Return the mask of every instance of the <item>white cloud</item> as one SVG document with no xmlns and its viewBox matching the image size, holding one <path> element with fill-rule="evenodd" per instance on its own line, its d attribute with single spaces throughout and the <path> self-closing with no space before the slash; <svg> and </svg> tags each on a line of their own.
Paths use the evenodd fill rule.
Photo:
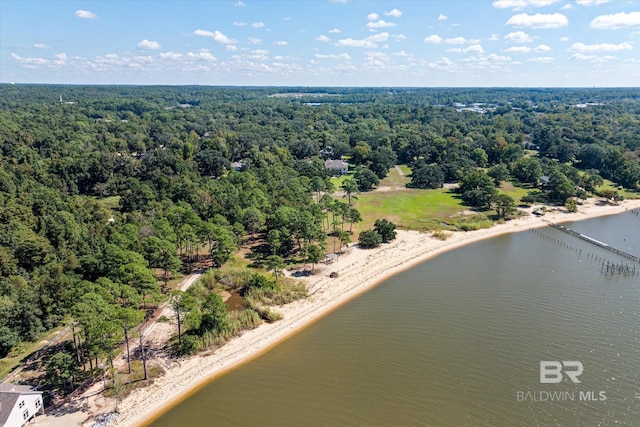
<svg viewBox="0 0 640 427">
<path fill-rule="evenodd" d="M 281 46 L 285 46 L 289 43 L 286 41 L 281 40 L 279 41 L 274 42 L 276 45 Z"/>
<path fill-rule="evenodd" d="M 156 50 L 161 48 L 161 46 L 158 42 L 145 39 L 136 44 L 139 49 L 150 50 Z"/>
<path fill-rule="evenodd" d="M 403 50 L 396 52 L 391 55 L 402 57 L 406 57 L 411 56 L 408 53 Z"/>
<path fill-rule="evenodd" d="M 441 59 L 435 62 L 431 63 L 428 64 L 428 67 L 432 69 L 438 69 L 442 70 L 449 69 L 449 70 L 453 68 L 455 64 L 450 59 L 446 57 L 442 57 Z"/>
<path fill-rule="evenodd" d="M 334 28 L 330 30 L 327 32 L 331 34 L 340 33 L 341 31 L 341 30 L 337 28 Z"/>
<path fill-rule="evenodd" d="M 75 12 L 75 16 L 82 19 L 98 19 L 98 17 L 95 13 L 85 10 L 76 10 Z"/>
<path fill-rule="evenodd" d="M 494 7 L 502 9 L 522 9 L 528 7 L 543 7 L 551 5 L 561 0 L 495 0 L 492 4 Z"/>
<path fill-rule="evenodd" d="M 188 57 L 192 59 L 201 60 L 209 62 L 213 62 L 217 60 L 217 58 L 211 54 L 208 50 L 204 49 L 198 52 L 191 52 L 187 53 L 187 57 Z"/>
<path fill-rule="evenodd" d="M 565 37 L 567 36 L 563 37 L 559 40 L 562 42 L 567 42 L 569 41 L 569 37 Z"/>
<path fill-rule="evenodd" d="M 518 27 L 527 27 L 535 29 L 553 29 L 567 26 L 569 22 L 565 15 L 558 13 L 552 14 L 537 14 L 533 15 L 523 14 L 514 15 L 505 23 L 508 25 Z"/>
<path fill-rule="evenodd" d="M 559 9 L 561 10 L 569 10 L 574 9 L 574 6 L 571 4 L 566 4 Z"/>
<path fill-rule="evenodd" d="M 226 46 L 226 50 L 234 52 L 238 50 L 238 47 L 234 45 L 229 45 L 231 44 L 227 45 Z"/>
<path fill-rule="evenodd" d="M 454 38 L 450 38 L 444 39 L 444 43 L 449 44 L 463 44 L 467 43 L 467 40 L 463 37 L 456 37 Z"/>
<path fill-rule="evenodd" d="M 385 16 L 390 16 L 396 18 L 398 18 L 402 16 L 402 12 L 399 10 L 394 8 L 390 11 L 386 11 L 384 12 Z"/>
<path fill-rule="evenodd" d="M 247 58 L 255 60 L 267 60 L 269 51 L 267 50 L 259 49 L 257 50 L 252 50 L 248 56 L 247 54 Z"/>
<path fill-rule="evenodd" d="M 618 59 L 614 56 L 608 56 L 586 55 L 582 53 L 574 53 L 571 57 L 571 59 L 589 61 L 593 63 L 597 63 L 604 62 L 616 59 Z"/>
<path fill-rule="evenodd" d="M 515 31 L 517 32 L 512 32 L 503 37 L 505 38 L 504 39 L 510 42 L 517 43 L 529 43 L 533 42 L 533 38 L 526 33 L 522 31 Z"/>
<path fill-rule="evenodd" d="M 242 27 L 243 26 L 247 26 L 248 24 L 248 23 L 240 21 L 235 21 L 231 24 L 234 26 Z"/>
<path fill-rule="evenodd" d="M 512 60 L 512 58 L 508 56 L 502 56 L 495 54 L 491 53 L 487 58 L 487 60 L 494 62 L 508 62 Z"/>
<path fill-rule="evenodd" d="M 379 19 L 379 15 L 376 13 L 371 13 L 367 15 L 367 19 L 370 21 L 374 21 Z"/>
<path fill-rule="evenodd" d="M 626 13 L 622 12 L 617 14 L 599 16 L 592 20 L 590 24 L 590 28 L 601 29 L 618 29 L 626 27 L 640 26 L 640 12 L 634 12 Z"/>
<path fill-rule="evenodd" d="M 179 60 L 183 55 L 180 53 L 171 51 L 169 52 L 163 52 L 159 54 L 159 57 L 162 59 L 175 60 Z"/>
<path fill-rule="evenodd" d="M 604 52 L 627 51 L 631 51 L 633 47 L 632 43 L 628 42 L 624 42 L 619 44 L 606 43 L 590 45 L 587 45 L 583 43 L 575 43 L 567 50 L 571 52 L 587 53 Z"/>
<path fill-rule="evenodd" d="M 394 27 L 398 24 L 396 24 L 392 22 L 387 22 L 383 20 L 379 20 L 377 21 L 372 21 L 368 22 L 366 26 L 369 28 L 375 29 L 389 27 Z"/>
<path fill-rule="evenodd" d="M 437 21 L 443 21 L 448 19 L 448 17 L 446 15 L 442 14 L 440 14 L 437 19 L 439 20 Z"/>
<path fill-rule="evenodd" d="M 424 40 L 425 43 L 439 44 L 443 42 L 443 39 L 438 35 L 431 35 L 427 37 Z"/>
<path fill-rule="evenodd" d="M 406 35 L 402 34 L 392 34 L 391 36 L 396 42 L 404 40 L 408 37 Z"/>
<path fill-rule="evenodd" d="M 338 60 L 347 61 L 351 60 L 351 57 L 346 53 L 336 55 L 334 54 L 315 54 L 315 57 L 319 59 L 333 59 Z"/>
<path fill-rule="evenodd" d="M 342 39 L 338 41 L 338 45 L 342 46 L 357 47 L 372 48 L 376 48 L 378 43 L 387 41 L 389 37 L 389 33 L 385 32 L 386 33 L 381 33 L 370 36 L 364 39 L 351 39 L 353 38 Z"/>
<path fill-rule="evenodd" d="M 258 38 L 250 37 L 248 39 L 248 43 L 251 44 L 257 45 L 262 43 L 262 39 Z"/>
<path fill-rule="evenodd" d="M 496 34 L 492 34 L 489 38 L 488 40 L 491 41 L 497 41 L 499 40 L 499 36 Z"/>
<path fill-rule="evenodd" d="M 610 2 L 611 0 L 576 0 L 577 5 L 588 6 L 596 6 Z"/>
<path fill-rule="evenodd" d="M 53 59 L 39 58 L 24 58 L 14 53 L 11 53 L 11 57 L 17 62 L 20 67 L 34 69 L 39 67 L 54 68 L 59 68 L 67 64 L 67 57 L 65 53 L 59 53 L 53 55 Z"/>
<path fill-rule="evenodd" d="M 528 61 L 533 62 L 547 64 L 551 63 L 556 59 L 552 57 L 532 57 L 528 59 Z"/>
<path fill-rule="evenodd" d="M 316 40 L 323 42 L 329 42 L 331 39 L 325 35 L 321 35 L 317 37 L 316 36 Z"/>
<path fill-rule="evenodd" d="M 49 46 L 43 43 L 35 43 L 33 46 L 34 48 L 39 49 L 48 49 L 49 47 Z"/>
<path fill-rule="evenodd" d="M 262 22 L 255 22 L 251 24 L 251 27 L 256 28 L 263 28 L 265 24 Z"/>
<path fill-rule="evenodd" d="M 474 44 L 469 46 L 465 48 L 453 48 L 447 49 L 447 52 L 456 53 L 472 53 L 479 54 L 484 53 L 484 50 L 481 45 L 477 44 Z"/>
<path fill-rule="evenodd" d="M 245 7 L 246 5 L 243 1 L 239 0 L 232 3 L 232 5 L 236 7 Z"/>
<path fill-rule="evenodd" d="M 529 53 L 531 50 L 531 48 L 526 46 L 514 46 L 505 50 L 505 52 L 510 53 L 521 53 L 519 54 Z"/>
<path fill-rule="evenodd" d="M 199 29 L 194 31 L 193 35 L 212 38 L 214 42 L 225 44 L 233 44 L 237 43 L 237 41 L 228 37 L 221 32 L 217 30 L 213 32 L 206 30 Z"/>
<path fill-rule="evenodd" d="M 541 44 L 534 49 L 535 52 L 547 52 L 552 50 L 552 48 L 547 45 L 543 44 Z"/>
</svg>

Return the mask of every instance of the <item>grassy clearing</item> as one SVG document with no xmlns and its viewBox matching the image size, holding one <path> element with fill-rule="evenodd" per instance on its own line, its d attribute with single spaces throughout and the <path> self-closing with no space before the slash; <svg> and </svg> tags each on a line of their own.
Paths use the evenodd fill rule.
<svg viewBox="0 0 640 427">
<path fill-rule="evenodd" d="M 349 178 L 353 178 L 353 174 L 354 173 L 350 172 L 346 175 L 334 176 L 330 178 L 330 182 L 333 184 L 336 191 L 341 191 L 341 186 L 345 179 Z"/>
<path fill-rule="evenodd" d="M 513 198 L 517 206 L 520 202 L 520 199 L 533 189 L 520 185 L 522 184 L 515 185 L 512 182 L 504 181 L 498 189 L 500 194 L 505 194 Z"/>
<path fill-rule="evenodd" d="M 410 169 L 405 166 L 406 171 L 402 170 L 405 174 L 404 176 L 400 175 L 397 170 L 393 167 L 390 169 L 388 175 L 380 182 L 379 186 L 381 187 L 406 188 L 406 185 L 412 180 L 406 175 L 410 174 Z"/>
<path fill-rule="evenodd" d="M 616 184 L 609 180 L 604 179 L 602 186 L 598 187 L 598 190 L 608 189 L 611 190 L 616 191 L 626 199 L 640 199 L 640 192 L 626 189 L 622 189 L 620 190 Z"/>
<path fill-rule="evenodd" d="M 401 229 L 422 230 L 431 230 L 441 228 L 441 223 L 457 213 L 465 209 L 461 201 L 460 196 L 447 189 L 424 190 L 412 189 L 404 189 L 399 191 L 371 192 L 361 194 L 356 204 L 356 208 L 360 210 L 364 221 L 359 225 L 359 230 L 365 230 L 373 227 L 375 220 L 379 218 L 385 218 L 393 222 Z"/>
</svg>

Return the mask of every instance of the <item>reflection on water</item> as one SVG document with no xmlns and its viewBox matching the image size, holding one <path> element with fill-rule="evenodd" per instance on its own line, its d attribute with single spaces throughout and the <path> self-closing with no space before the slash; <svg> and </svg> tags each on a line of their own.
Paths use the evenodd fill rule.
<svg viewBox="0 0 640 427">
<path fill-rule="evenodd" d="M 504 236 L 452 251 L 392 278 L 308 328 L 260 358 L 220 378 L 154 422 L 152 426 L 239 426 L 432 425 L 436 426 L 567 425 L 640 425 L 640 277 L 605 276 L 600 273 L 601 259 L 620 260 L 613 254 L 548 227 L 542 232 L 527 232 Z M 640 218 L 629 214 L 570 224 L 571 229 L 640 255 Z M 585 367 L 576 384 L 565 374 L 563 382 L 540 384 L 540 361 L 579 361 Z"/>
</svg>

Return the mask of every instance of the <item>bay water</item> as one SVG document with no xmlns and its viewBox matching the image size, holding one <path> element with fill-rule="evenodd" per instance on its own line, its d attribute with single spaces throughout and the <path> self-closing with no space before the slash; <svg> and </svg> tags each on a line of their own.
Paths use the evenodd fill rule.
<svg viewBox="0 0 640 427">
<path fill-rule="evenodd" d="M 156 420 L 151 426 L 454 426 L 640 426 L 640 275 L 606 274 L 601 270 L 607 261 L 640 269 L 640 265 L 555 229 L 548 227 L 485 240 L 444 254 L 389 279 L 253 361 L 218 378 Z M 575 230 L 630 253 L 640 255 L 640 217 L 629 213 L 564 224 Z M 541 383 L 541 362 L 551 362 L 545 375 Z"/>
</svg>

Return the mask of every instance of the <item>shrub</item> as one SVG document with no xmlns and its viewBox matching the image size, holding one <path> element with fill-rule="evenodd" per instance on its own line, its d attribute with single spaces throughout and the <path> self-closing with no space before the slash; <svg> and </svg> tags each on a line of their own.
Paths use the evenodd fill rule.
<svg viewBox="0 0 640 427">
<path fill-rule="evenodd" d="M 367 249 L 375 248 L 379 246 L 382 242 L 382 236 L 374 230 L 366 230 L 361 232 L 359 238 L 359 243 L 360 247 Z"/>
<path fill-rule="evenodd" d="M 197 336 L 189 335 L 184 335 L 180 346 L 178 349 L 178 354 L 181 356 L 186 356 L 194 354 L 199 350 L 200 346 L 200 342 Z"/>
</svg>

